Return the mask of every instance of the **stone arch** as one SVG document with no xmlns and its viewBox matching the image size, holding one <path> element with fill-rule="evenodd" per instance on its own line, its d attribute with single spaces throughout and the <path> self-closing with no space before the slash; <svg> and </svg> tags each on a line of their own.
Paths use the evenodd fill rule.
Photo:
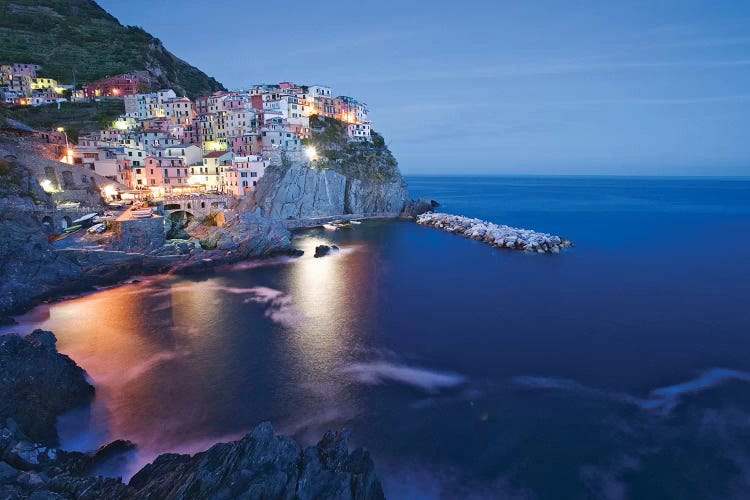
<svg viewBox="0 0 750 500">
<path fill-rule="evenodd" d="M 205 201 L 201 201 L 201 208 L 205 208 Z"/>
<path fill-rule="evenodd" d="M 194 214 L 186 210 L 177 210 L 170 213 L 168 217 L 174 222 L 184 220 L 189 222 L 191 220 L 195 218 Z"/>
<path fill-rule="evenodd" d="M 42 222 L 43 227 L 46 233 L 51 234 L 54 232 L 54 219 L 50 216 L 48 215 L 43 217 Z"/>
<path fill-rule="evenodd" d="M 189 202 L 187 202 L 186 207 L 188 209 L 192 209 L 191 203 Z"/>
<path fill-rule="evenodd" d="M 65 229 L 72 226 L 72 218 L 66 215 L 62 217 L 61 223 L 62 229 Z"/>
<path fill-rule="evenodd" d="M 64 171 L 62 172 L 63 182 L 63 187 L 67 189 L 70 189 L 75 188 L 75 183 L 73 179 L 73 173 L 70 171 Z"/>
</svg>

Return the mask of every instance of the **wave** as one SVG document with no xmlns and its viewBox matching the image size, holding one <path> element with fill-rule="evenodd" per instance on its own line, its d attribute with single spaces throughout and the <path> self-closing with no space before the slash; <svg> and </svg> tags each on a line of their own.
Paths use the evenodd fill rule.
<svg viewBox="0 0 750 500">
<path fill-rule="evenodd" d="M 703 372 L 697 377 L 684 382 L 651 390 L 647 398 L 641 398 L 627 394 L 599 389 L 583 385 L 575 381 L 567 379 L 551 377 L 523 376 L 514 377 L 513 381 L 517 384 L 532 388 L 542 389 L 565 390 L 592 394 L 618 401 L 633 404 L 643 409 L 668 414 L 678 405 L 684 396 L 706 391 L 731 381 L 750 382 L 750 373 L 736 370 L 721 368 L 713 368 Z"/>
<path fill-rule="evenodd" d="M 275 322 L 288 327 L 293 327 L 299 325 L 305 318 L 297 309 L 294 304 L 291 296 L 279 290 L 266 287 L 259 286 L 247 289 L 246 293 L 250 295 L 245 301 L 246 303 L 253 302 L 267 305 L 265 316 Z"/>
<path fill-rule="evenodd" d="M 163 351 L 157 353 L 134 365 L 130 366 L 126 369 L 105 375 L 98 375 L 96 383 L 104 383 L 108 385 L 114 381 L 121 384 L 133 381 L 154 368 L 164 362 L 175 360 L 186 355 L 186 351 Z"/>
<path fill-rule="evenodd" d="M 264 267 L 280 265 L 289 263 L 297 259 L 297 257 L 282 256 L 284 257 L 277 257 L 261 260 L 249 261 L 223 266 L 219 266 L 216 270 L 247 270 Z"/>
<path fill-rule="evenodd" d="M 388 382 L 396 382 L 414 387 L 433 393 L 442 389 L 454 387 L 464 384 L 467 379 L 463 376 L 455 373 L 438 371 L 381 361 L 364 363 L 353 363 L 342 368 L 341 372 L 350 376 L 358 382 L 367 385 L 378 385 Z"/>
</svg>

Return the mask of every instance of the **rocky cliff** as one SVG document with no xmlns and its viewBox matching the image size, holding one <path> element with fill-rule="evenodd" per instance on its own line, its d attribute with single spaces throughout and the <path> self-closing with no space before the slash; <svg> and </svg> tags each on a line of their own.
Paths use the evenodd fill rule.
<svg viewBox="0 0 750 500">
<path fill-rule="evenodd" d="M 24 338 L 14 335 L 0 337 L 0 498 L 113 499 L 271 498 L 306 499 L 326 498 L 343 499 L 381 499 L 384 495 L 369 454 L 363 448 L 348 452 L 348 432 L 328 432 L 317 445 L 303 449 L 290 438 L 276 435 L 270 423 L 260 424 L 239 441 L 215 445 L 205 452 L 192 455 L 163 454 L 135 475 L 128 485 L 117 479 L 92 476 L 93 472 L 103 461 L 134 449 L 133 443 L 117 441 L 89 454 L 62 451 L 53 446 L 54 417 L 62 411 L 89 401 L 94 389 L 86 383 L 81 369 L 67 357 L 56 352 L 54 334 L 38 330 Z M 47 438 L 40 443 L 38 437 Z"/>
<path fill-rule="evenodd" d="M 0 336 L 0 422 L 4 422 L 6 418 L 15 418 L 25 433 L 33 439 L 48 444 L 54 444 L 57 438 L 55 430 L 56 417 L 64 411 L 78 405 L 88 403 L 94 394 L 94 388 L 86 381 L 84 371 L 69 358 L 56 352 L 56 339 L 50 332 L 36 330 L 24 338 L 14 335 Z"/>
<path fill-rule="evenodd" d="M 277 163 L 267 168 L 263 178 L 259 181 L 254 200 L 265 215 L 285 219 L 300 219 L 354 214 L 396 216 L 400 215 L 409 200 L 407 185 L 400 172 L 396 161 L 381 136 L 374 132 L 372 142 L 349 142 L 346 131 L 346 124 L 333 119 L 314 116 L 310 118 L 312 137 L 305 141 L 305 147 L 316 153 L 311 161 L 300 157 L 282 156 Z"/>
<path fill-rule="evenodd" d="M 286 166 L 281 165 L 268 167 L 264 176 L 259 183 L 255 198 L 264 215 L 284 219 L 301 219 L 351 214 L 399 216 L 409 199 L 406 183 L 399 173 L 385 179 L 352 176 L 328 168 L 298 164 Z"/>
<path fill-rule="evenodd" d="M 23 306 L 35 297 L 40 297 L 50 293 L 63 282 L 78 275 L 80 270 L 54 252 L 41 223 L 33 216 L 35 207 L 50 207 L 54 205 L 51 199 L 41 188 L 30 170 L 11 157 L 7 159 L 0 159 L 0 318 L 12 310 Z"/>
</svg>

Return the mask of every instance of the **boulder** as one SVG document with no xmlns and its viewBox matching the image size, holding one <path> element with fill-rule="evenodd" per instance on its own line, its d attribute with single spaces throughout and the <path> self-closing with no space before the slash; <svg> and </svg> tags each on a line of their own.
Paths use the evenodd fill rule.
<svg viewBox="0 0 750 500">
<path fill-rule="evenodd" d="M 55 347 L 56 339 L 51 332 L 36 330 L 25 338 L 12 334 L 0 336 L 0 422 L 10 417 L 17 421 L 23 433 L 35 441 L 48 444 L 55 444 L 57 440 L 55 424 L 58 415 L 74 407 L 88 403 L 94 395 L 94 388 L 86 381 L 85 372 L 68 357 L 57 352 Z"/>
<path fill-rule="evenodd" d="M 330 254 L 330 253 L 339 251 L 339 247 L 335 245 L 320 245 L 316 246 L 314 256 L 316 258 L 322 257 Z"/>
<path fill-rule="evenodd" d="M 430 212 L 441 205 L 437 201 L 426 198 L 421 198 L 416 200 L 411 200 L 406 204 L 402 213 L 402 217 L 415 218 L 424 213 Z"/>
</svg>

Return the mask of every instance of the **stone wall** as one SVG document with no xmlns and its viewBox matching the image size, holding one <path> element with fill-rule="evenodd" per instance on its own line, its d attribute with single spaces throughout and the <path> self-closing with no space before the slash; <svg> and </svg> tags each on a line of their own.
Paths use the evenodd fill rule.
<svg viewBox="0 0 750 500">
<path fill-rule="evenodd" d="M 130 219 L 127 212 L 119 219 L 112 222 L 113 231 L 115 235 L 113 242 L 113 246 L 118 249 L 127 252 L 149 252 L 162 247 L 166 241 L 166 237 L 163 217 L 155 215 L 147 219 Z"/>
</svg>

